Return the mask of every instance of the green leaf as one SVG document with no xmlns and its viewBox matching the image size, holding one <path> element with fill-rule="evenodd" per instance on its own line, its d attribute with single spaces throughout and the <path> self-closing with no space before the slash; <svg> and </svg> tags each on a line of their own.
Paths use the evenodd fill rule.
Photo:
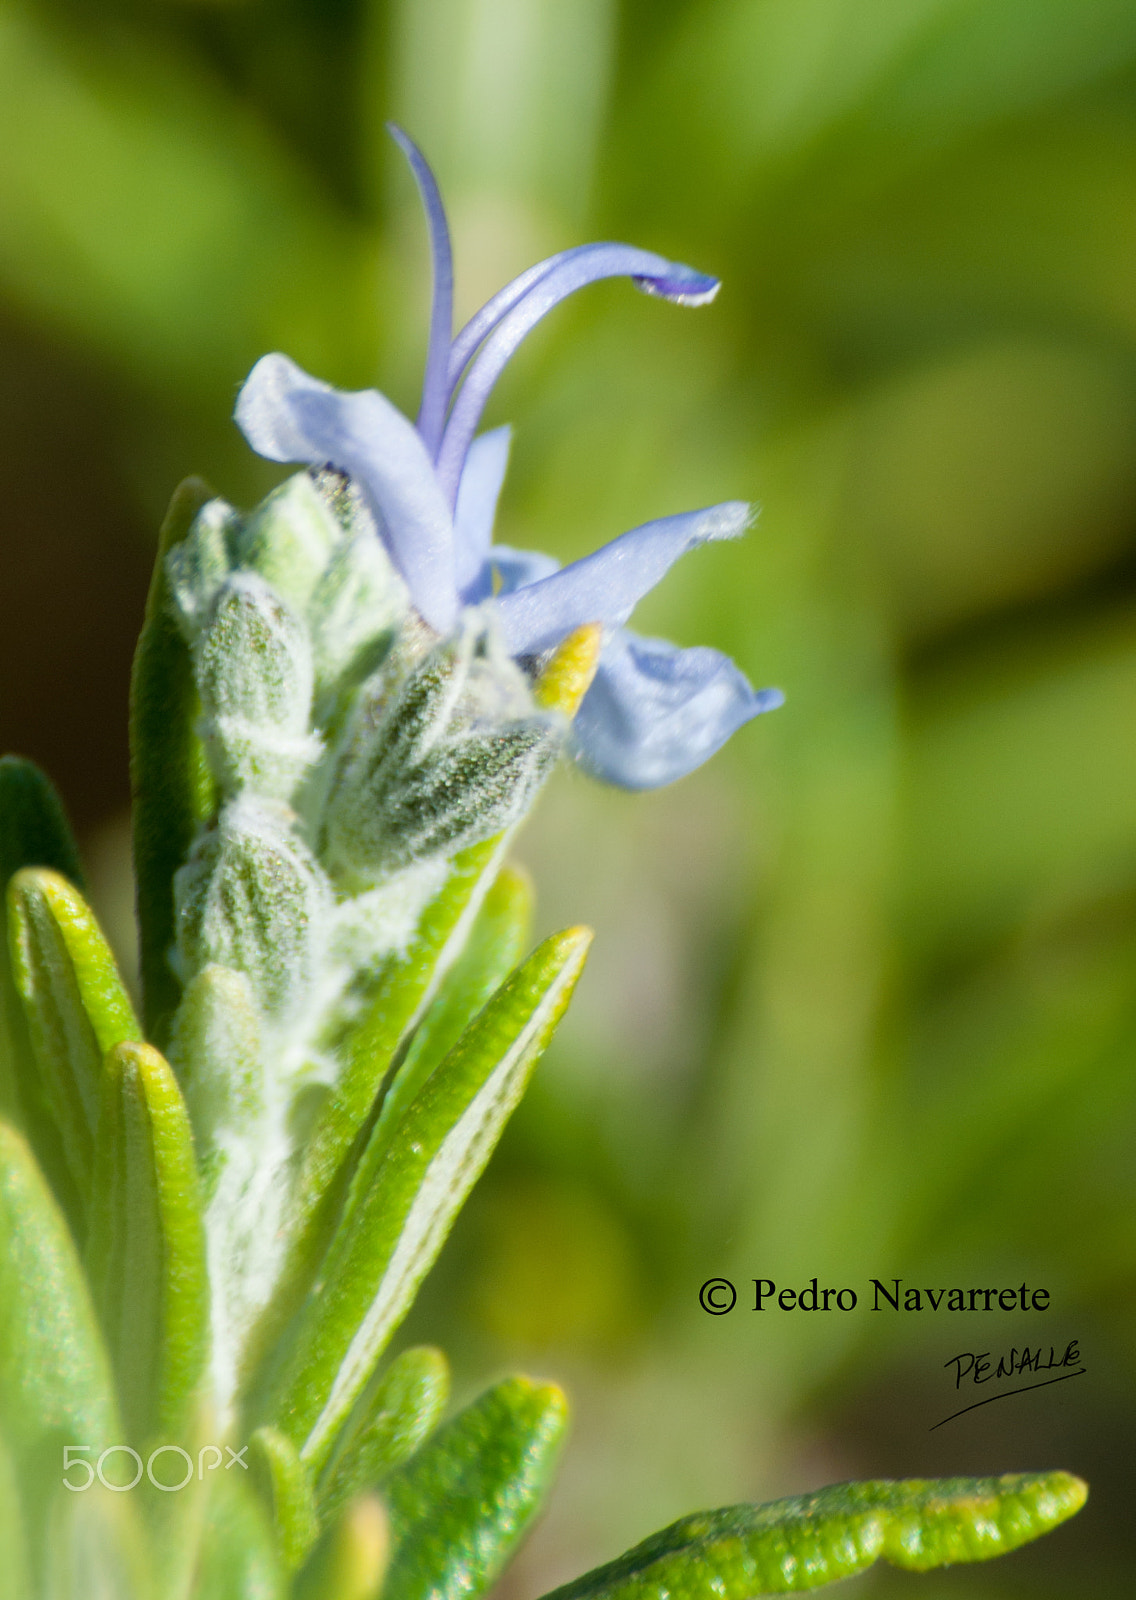
<svg viewBox="0 0 1136 1600">
<path fill-rule="evenodd" d="M 389 1556 L 390 1542 L 387 1516 L 381 1501 L 374 1495 L 362 1495 L 353 1502 L 320 1542 L 307 1566 L 299 1576 L 294 1589 L 294 1600 L 376 1600 L 380 1594 Z"/>
<path fill-rule="evenodd" d="M 243 1474 L 222 1470 L 212 1481 L 193 1595 L 209 1600 L 283 1600 L 288 1591 L 265 1511 Z"/>
<path fill-rule="evenodd" d="M 70 1232 L 23 1137 L 0 1122 L 0 1409 L 9 1446 L 22 1463 L 40 1446 L 62 1435 L 67 1442 L 90 1446 L 95 1453 L 121 1439 L 108 1361 Z M 58 1469 L 58 1457 L 53 1454 L 52 1467 Z"/>
<path fill-rule="evenodd" d="M 558 1387 L 515 1376 L 491 1388 L 450 1422 L 404 1466 L 392 1475 L 384 1492 L 390 1510 L 393 1554 L 384 1590 L 384 1600 L 474 1600 L 493 1584 L 544 1499 L 555 1467 L 567 1419 L 566 1399 Z"/>
<path fill-rule="evenodd" d="M 400 1044 L 422 1015 L 444 974 L 460 954 L 492 879 L 490 874 L 503 848 L 502 838 L 474 846 L 455 857 L 444 885 L 423 914 L 415 940 L 405 956 L 392 957 L 380 975 L 363 1015 L 332 1048 L 343 1065 L 341 1079 L 320 1113 L 304 1150 L 291 1209 L 292 1240 L 276 1293 L 256 1333 L 257 1348 L 269 1349 L 300 1305 L 334 1229 L 362 1146 L 361 1136 Z"/>
<path fill-rule="evenodd" d="M 272 1411 L 277 1424 L 301 1445 L 301 1454 L 317 1471 L 327 1457 L 338 1430 L 368 1380 L 385 1345 L 403 1317 L 474 1182 L 480 1174 L 568 1002 L 592 940 L 590 930 L 574 928 L 548 938 L 495 995 L 409 1107 L 389 1148 L 364 1153 L 354 1178 L 343 1219 L 320 1270 L 319 1282 L 302 1309 Z"/>
<path fill-rule="evenodd" d="M 41 866 L 56 870 L 81 888 L 83 879 L 79 854 L 63 804 L 50 781 L 34 763 L 16 756 L 0 756 L 0 884 L 6 887 L 8 879 L 23 866 Z"/>
<path fill-rule="evenodd" d="M 78 852 L 63 805 L 47 777 L 32 762 L 13 756 L 0 757 L 0 1112 L 24 1124 L 53 1187 L 63 1191 L 71 1209 L 77 1210 L 62 1145 L 45 1099 L 9 961 L 6 890 L 10 878 L 24 866 L 51 867 L 82 888 L 82 876 Z"/>
<path fill-rule="evenodd" d="M 157 1051 L 145 1044 L 122 1043 L 109 1053 L 104 1076 L 88 1254 L 89 1274 L 116 1371 L 129 1436 L 136 1442 L 147 1440 L 156 1429 L 176 1442 L 204 1369 L 208 1343 L 208 1295 L 200 1195 L 188 1115 L 171 1068 Z"/>
<path fill-rule="evenodd" d="M 318 1536 L 319 1526 L 311 1483 L 307 1472 L 290 1440 L 272 1427 L 257 1429 L 250 1441 L 250 1464 L 257 1486 L 270 1509 L 283 1564 L 291 1572 L 301 1565 Z"/>
<path fill-rule="evenodd" d="M 132 671 L 130 721 L 133 834 L 144 1014 L 149 1035 L 163 1045 L 180 997 L 180 986 L 167 960 L 175 938 L 173 875 L 188 855 L 196 829 L 213 809 L 212 789 L 196 724 L 200 711 L 189 651 L 174 618 L 165 569 L 166 553 L 184 540 L 198 511 L 212 496 L 206 483 L 191 477 L 176 490 L 159 535 L 158 550 Z"/>
<path fill-rule="evenodd" d="M 501 869 L 474 922 L 466 947 L 444 978 L 435 999 L 427 1011 L 384 1098 L 372 1142 L 373 1152 L 385 1146 L 415 1096 L 467 1027 L 522 958 L 531 922 L 533 892 L 529 879 L 508 864 Z"/>
<path fill-rule="evenodd" d="M 8 917 L 14 980 L 21 998 L 32 1048 L 49 1107 L 59 1131 L 71 1175 L 84 1203 L 90 1192 L 103 1056 L 120 1041 L 140 1038 L 140 1029 L 111 953 L 92 914 L 78 890 L 59 874 L 43 868 L 25 868 L 14 876 L 8 888 Z"/>
<path fill-rule="evenodd" d="M 897 1566 L 920 1571 L 950 1563 L 979 1561 L 1006 1553 L 1052 1529 L 1079 1510 L 1088 1495 L 1085 1483 L 1069 1474 L 1058 1472 L 973 1479 L 878 1481 L 839 1484 L 811 1494 L 757 1506 L 737 1506 L 683 1518 L 615 1560 L 552 1592 L 557 1600 L 736 1600 L 815 1587 L 862 1571 L 882 1558 Z"/>
<path fill-rule="evenodd" d="M 425 1345 L 403 1351 L 383 1374 L 377 1376 L 358 1403 L 342 1432 L 334 1454 L 323 1474 L 319 1491 L 319 1510 L 325 1519 L 331 1518 L 356 1492 L 380 1487 L 392 1470 L 411 1456 L 435 1428 L 447 1403 L 450 1388 L 448 1363 L 442 1351 Z"/>
</svg>

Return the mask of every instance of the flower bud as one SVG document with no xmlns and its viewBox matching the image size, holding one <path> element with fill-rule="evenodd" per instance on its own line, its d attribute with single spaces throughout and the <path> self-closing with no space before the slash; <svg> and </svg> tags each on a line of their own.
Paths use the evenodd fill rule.
<svg viewBox="0 0 1136 1600">
<path fill-rule="evenodd" d="M 258 573 L 286 600 L 298 610 L 303 610 L 336 548 L 346 537 L 327 499 L 307 471 L 294 475 L 266 498 L 248 518 L 234 542 L 238 565 Z"/>
<path fill-rule="evenodd" d="M 291 826 L 294 816 L 286 807 L 243 798 L 224 807 L 215 826 L 203 834 L 174 881 L 177 953 L 182 979 L 187 983 L 212 962 L 245 975 L 268 1018 L 281 1023 L 301 1011 L 312 991 L 332 914 L 331 889 L 318 863 Z"/>
<path fill-rule="evenodd" d="M 233 547 L 241 525 L 235 509 L 221 498 L 215 498 L 204 505 L 197 514 L 185 539 L 172 547 L 166 557 L 166 577 L 183 632 L 192 641 L 211 613 L 218 591 L 234 566 Z"/>
<path fill-rule="evenodd" d="M 522 816 L 559 751 L 565 719 L 541 711 L 535 704 L 526 676 L 500 647 L 491 619 L 471 617 L 456 635 L 439 643 L 386 699 L 378 682 L 374 699 L 362 710 L 329 799 L 326 837 L 330 862 L 349 881 L 371 883 L 412 862 L 453 852 L 501 830 Z"/>
<path fill-rule="evenodd" d="M 210 620 L 198 638 L 196 675 L 204 712 L 203 739 L 217 779 L 231 793 L 247 788 L 268 797 L 287 798 L 320 748 L 317 740 L 308 732 L 313 683 L 310 641 L 304 624 L 262 577 L 240 572 L 228 578 L 218 592 Z"/>
<path fill-rule="evenodd" d="M 410 609 L 407 591 L 375 534 L 364 529 L 345 541 L 332 555 L 311 596 L 306 610 L 311 633 L 316 680 L 321 699 L 334 699 L 335 692 L 358 685 L 381 665 L 391 648 L 398 626 Z"/>
<path fill-rule="evenodd" d="M 254 1123 L 263 1110 L 260 1013 L 247 976 L 211 963 L 202 969 L 187 986 L 175 1019 L 170 1055 L 191 1112 L 200 1159 L 207 1163 L 220 1138 L 227 1134 L 240 1134 Z"/>
</svg>

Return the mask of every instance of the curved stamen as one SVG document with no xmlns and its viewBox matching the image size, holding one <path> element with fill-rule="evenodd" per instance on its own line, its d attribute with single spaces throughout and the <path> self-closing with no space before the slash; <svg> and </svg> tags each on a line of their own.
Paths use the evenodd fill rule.
<svg viewBox="0 0 1136 1600">
<path fill-rule="evenodd" d="M 527 269 L 494 295 L 462 328 L 451 343 L 447 371 L 448 400 L 452 395 L 465 368 L 479 346 L 505 316 L 532 288 L 574 251 L 565 249 Z"/>
<path fill-rule="evenodd" d="M 415 143 L 396 123 L 387 122 L 388 130 L 407 158 L 417 184 L 429 226 L 433 271 L 433 287 L 430 329 L 421 404 L 416 425 L 431 455 L 435 456 L 441 439 L 450 392 L 447 377 L 452 330 L 453 274 L 451 242 L 444 208 L 433 172 Z"/>
<path fill-rule="evenodd" d="M 718 280 L 644 250 L 617 243 L 601 243 L 566 252 L 550 268 L 531 280 L 528 288 L 497 321 L 472 365 L 452 408 L 436 457 L 439 482 L 453 505 L 465 457 L 485 405 L 499 375 L 528 332 L 563 299 L 588 284 L 610 277 L 629 276 L 640 290 L 680 304 L 695 305 L 708 303 L 719 289 Z"/>
</svg>

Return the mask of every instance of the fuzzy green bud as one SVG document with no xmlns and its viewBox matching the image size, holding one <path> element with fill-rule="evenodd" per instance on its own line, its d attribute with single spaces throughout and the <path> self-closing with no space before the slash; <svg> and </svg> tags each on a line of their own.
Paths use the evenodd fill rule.
<svg viewBox="0 0 1136 1600">
<path fill-rule="evenodd" d="M 333 910 L 329 884 L 316 860 L 292 828 L 293 814 L 284 806 L 243 798 L 224 807 L 215 826 L 201 836 L 185 866 L 174 876 L 177 952 L 184 982 L 213 962 L 245 975 L 269 1019 L 281 1022 L 299 1011 L 309 998 Z"/>
<path fill-rule="evenodd" d="M 183 631 L 191 641 L 211 614 L 218 591 L 235 565 L 234 546 L 241 526 L 240 519 L 234 508 L 222 499 L 216 498 L 207 502 L 197 514 L 185 539 L 173 547 L 166 556 L 166 575 L 173 601 Z"/>
<path fill-rule="evenodd" d="M 189 1106 L 202 1161 L 207 1163 L 221 1133 L 243 1133 L 263 1111 L 260 1013 L 249 979 L 243 974 L 212 963 L 197 974 L 186 988 L 175 1020 L 170 1056 Z"/>
<path fill-rule="evenodd" d="M 238 566 L 257 572 L 288 602 L 301 611 L 308 602 L 333 553 L 346 536 L 330 505 L 307 471 L 295 475 L 264 499 L 247 519 L 234 543 Z"/>
<path fill-rule="evenodd" d="M 398 628 L 409 612 L 409 599 L 405 585 L 394 569 L 378 537 L 371 531 L 357 532 L 333 553 L 311 596 L 306 610 L 311 631 L 317 688 L 322 698 L 341 689 L 354 687 L 379 668 L 389 652 Z"/>
<path fill-rule="evenodd" d="M 526 676 L 501 648 L 491 622 L 472 617 L 455 636 L 437 645 L 386 699 L 377 683 L 374 698 L 363 708 L 329 801 L 327 831 L 328 854 L 334 868 L 350 881 L 375 882 L 394 870 L 438 854 L 447 855 L 500 831 L 522 817 L 559 752 L 565 720 L 537 707 Z"/>
<path fill-rule="evenodd" d="M 318 741 L 308 732 L 314 681 L 310 642 L 304 623 L 261 576 L 243 572 L 228 577 L 217 594 L 210 620 L 199 636 L 196 655 L 196 677 L 204 714 L 202 733 L 210 763 L 219 782 L 231 793 L 245 788 L 272 798 L 287 798 L 319 750 Z"/>
</svg>

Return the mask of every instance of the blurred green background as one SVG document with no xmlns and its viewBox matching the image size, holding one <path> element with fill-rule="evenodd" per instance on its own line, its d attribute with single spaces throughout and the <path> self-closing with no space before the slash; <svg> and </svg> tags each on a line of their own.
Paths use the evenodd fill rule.
<svg viewBox="0 0 1136 1600">
<path fill-rule="evenodd" d="M 760 500 L 763 514 L 745 542 L 692 556 L 640 611 L 643 629 L 730 650 L 755 680 L 785 687 L 788 707 L 743 731 L 713 764 L 670 790 L 632 798 L 559 774 L 520 847 L 540 886 L 540 926 L 591 920 L 599 941 L 569 1020 L 407 1329 L 453 1350 L 463 1390 L 514 1364 L 568 1381 L 578 1421 L 556 1501 L 505 1587 L 523 1600 L 694 1507 L 797 1492 L 841 1477 L 1068 1467 L 1091 1478 L 1094 1498 L 1076 1525 L 1004 1564 L 929 1577 L 872 1574 L 847 1592 L 944 1600 L 1131 1594 L 1136 1247 L 1136 0 L 72 0 L 4 0 L 0 8 L 0 741 L 49 767 L 86 835 L 102 914 L 127 938 L 125 686 L 157 522 L 175 481 L 192 469 L 244 504 L 279 477 L 249 455 L 228 419 L 238 384 L 258 354 L 278 347 L 324 378 L 416 404 L 429 298 L 424 226 L 383 119 L 401 119 L 434 161 L 454 222 L 461 313 L 543 253 L 594 237 L 624 238 L 721 274 L 726 287 L 711 311 L 680 312 L 608 283 L 557 312 L 514 363 L 490 414 L 518 424 L 500 536 L 570 558 L 648 517 L 734 496 Z M 1089 1375 L 930 1427 L 960 1403 L 943 1363 L 958 1352 L 1077 1337 Z M 878 1315 L 863 1307 L 869 1276 L 915 1283 L 1048 1285 L 1045 1318 Z M 752 1313 L 754 1276 L 800 1287 L 813 1277 L 862 1292 L 854 1314 Z M 698 1285 L 724 1273 L 742 1290 L 729 1317 L 699 1311 Z"/>
</svg>

